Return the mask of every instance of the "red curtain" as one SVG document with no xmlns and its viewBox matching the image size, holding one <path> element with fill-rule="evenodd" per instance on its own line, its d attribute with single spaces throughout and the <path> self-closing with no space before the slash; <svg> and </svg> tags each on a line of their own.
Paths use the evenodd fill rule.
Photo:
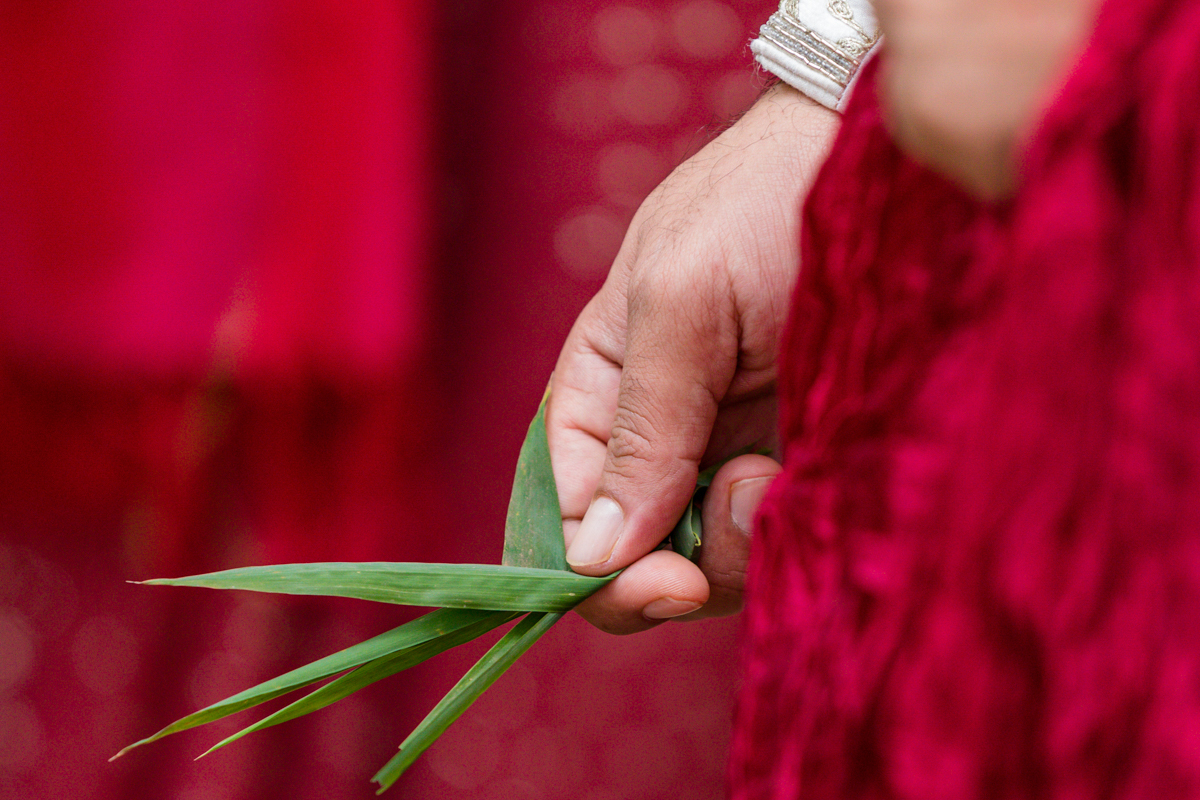
<svg viewBox="0 0 1200 800">
<path fill-rule="evenodd" d="M 258 735 L 194 764 L 190 759 L 234 726 L 175 737 L 108 765 L 108 755 L 192 709 L 414 616 L 409 609 L 129 586 L 126 580 L 278 561 L 380 559 L 496 562 L 512 463 L 567 327 L 599 283 L 634 207 L 672 165 L 754 97 L 747 37 L 772 9 L 768 1 L 735 8 L 717 1 L 605 3 L 218 0 L 197 5 L 148 0 L 14 0 L 0 17 L 0 565 L 0 797 L 322 798 L 370 796 L 369 777 L 478 651 L 450 655 L 309 718 Z M 734 623 L 670 627 L 640 638 L 612 641 L 568 619 L 405 777 L 404 797 L 719 797 L 731 700 Z"/>
</svg>

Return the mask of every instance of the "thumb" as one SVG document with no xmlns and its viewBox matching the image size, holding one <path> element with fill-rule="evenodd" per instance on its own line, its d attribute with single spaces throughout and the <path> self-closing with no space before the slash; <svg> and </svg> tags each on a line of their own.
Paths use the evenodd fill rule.
<svg viewBox="0 0 1200 800">
<path fill-rule="evenodd" d="M 652 550 L 667 536 L 689 501 L 718 411 L 718 401 L 726 393 L 737 365 L 738 337 L 736 318 L 704 295 L 702 287 L 662 285 L 642 285 L 629 293 L 627 337 L 615 415 L 599 485 L 566 554 L 568 563 L 578 572 L 599 576 L 623 568 Z"/>
</svg>

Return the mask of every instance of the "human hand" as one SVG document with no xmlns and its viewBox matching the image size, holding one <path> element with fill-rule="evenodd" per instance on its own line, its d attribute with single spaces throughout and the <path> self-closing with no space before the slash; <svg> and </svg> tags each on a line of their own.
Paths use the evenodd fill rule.
<svg viewBox="0 0 1200 800">
<path fill-rule="evenodd" d="M 1030 136 L 1041 111 L 1082 49 L 1092 24 L 1099 0 L 876 0 L 875 7 L 887 42 L 880 79 L 881 97 L 894 139 L 910 154 L 985 200 L 1010 195 L 1016 183 L 1016 159 L 1021 143 Z"/>
<path fill-rule="evenodd" d="M 839 116 L 784 85 L 773 87 L 733 126 L 668 176 L 636 213 L 605 284 L 580 315 L 566 341 L 555 368 L 547 412 L 547 431 L 572 568 L 587 575 L 625 571 L 577 609 L 585 618 L 608 632 L 627 633 L 649 628 L 666 618 L 731 613 L 739 609 L 753 511 L 779 466 L 764 456 L 741 456 L 722 466 L 709 490 L 703 508 L 704 541 L 699 566 L 670 551 L 652 551 L 670 531 L 690 499 L 700 467 L 774 434 L 777 347 L 799 261 L 799 216 L 802 202 L 836 132 Z"/>
</svg>

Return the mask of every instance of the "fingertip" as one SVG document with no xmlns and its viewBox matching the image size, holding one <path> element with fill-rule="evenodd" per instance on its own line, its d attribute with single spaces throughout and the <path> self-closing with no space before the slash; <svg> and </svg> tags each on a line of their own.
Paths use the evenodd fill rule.
<svg viewBox="0 0 1200 800">
<path fill-rule="evenodd" d="M 733 483 L 730 488 L 729 501 L 731 524 L 747 536 L 752 535 L 754 519 L 761 502 L 774 479 L 774 475 L 762 477 L 746 478 Z"/>
<path fill-rule="evenodd" d="M 754 531 L 754 518 L 770 486 L 782 469 L 780 463 L 766 456 L 750 455 L 733 458 L 713 476 L 713 481 L 704 500 L 704 530 L 720 533 L 735 533 L 749 537 Z"/>
<path fill-rule="evenodd" d="M 782 471 L 782 465 L 772 457 L 756 454 L 749 454 L 734 458 L 724 464 L 714 477 L 709 490 L 710 494 L 729 495 L 735 486 L 750 481 L 760 481 L 766 478 L 766 484 Z"/>
<path fill-rule="evenodd" d="M 758 508 L 775 478 L 783 468 L 778 462 L 767 456 L 751 454 L 732 459 L 717 472 L 706 495 L 704 510 L 704 528 L 709 538 L 728 535 L 748 537 L 752 535 L 754 519 Z"/>
<path fill-rule="evenodd" d="M 746 455 L 731 460 L 718 471 L 705 497 L 703 511 L 703 537 L 699 566 L 711 586 L 712 598 L 702 612 L 701 616 L 718 616 L 737 612 L 741 608 L 755 514 L 771 484 L 782 468 L 779 463 L 768 457 L 757 455 Z"/>
</svg>

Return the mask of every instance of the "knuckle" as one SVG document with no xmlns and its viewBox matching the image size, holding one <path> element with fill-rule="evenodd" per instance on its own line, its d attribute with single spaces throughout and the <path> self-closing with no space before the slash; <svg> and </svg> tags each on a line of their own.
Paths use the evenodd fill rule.
<svg viewBox="0 0 1200 800">
<path fill-rule="evenodd" d="M 654 433 L 654 425 L 647 414 L 633 405 L 630 397 L 623 397 L 619 404 L 610 435 L 609 448 L 609 470 L 627 478 L 654 461 L 653 443 L 657 438 Z"/>
<path fill-rule="evenodd" d="M 725 281 L 721 259 L 704 253 L 704 249 L 689 248 L 686 252 L 676 252 L 663 252 L 650 263 L 643 266 L 631 281 L 627 304 L 627 316 L 631 330 L 643 326 L 656 330 L 668 327 L 677 327 L 679 336 L 694 335 L 699 332 L 691 329 L 698 327 L 706 331 L 724 321 L 731 305 L 723 288 Z"/>
<path fill-rule="evenodd" d="M 691 440 L 701 441 L 707 437 L 692 437 L 704 424 L 701 418 L 672 418 L 678 409 L 662 409 L 648 390 L 641 392 L 624 392 L 619 402 L 610 435 L 606 472 L 622 480 L 638 482 L 640 495 L 671 487 L 687 479 L 694 480 L 694 470 L 704 444 L 697 445 Z M 667 419 L 672 419 L 674 424 L 668 427 Z"/>
<path fill-rule="evenodd" d="M 703 570 L 712 587 L 739 593 L 744 590 L 746 581 L 746 563 L 736 565 L 726 565 L 719 567 L 709 567 Z"/>
</svg>

